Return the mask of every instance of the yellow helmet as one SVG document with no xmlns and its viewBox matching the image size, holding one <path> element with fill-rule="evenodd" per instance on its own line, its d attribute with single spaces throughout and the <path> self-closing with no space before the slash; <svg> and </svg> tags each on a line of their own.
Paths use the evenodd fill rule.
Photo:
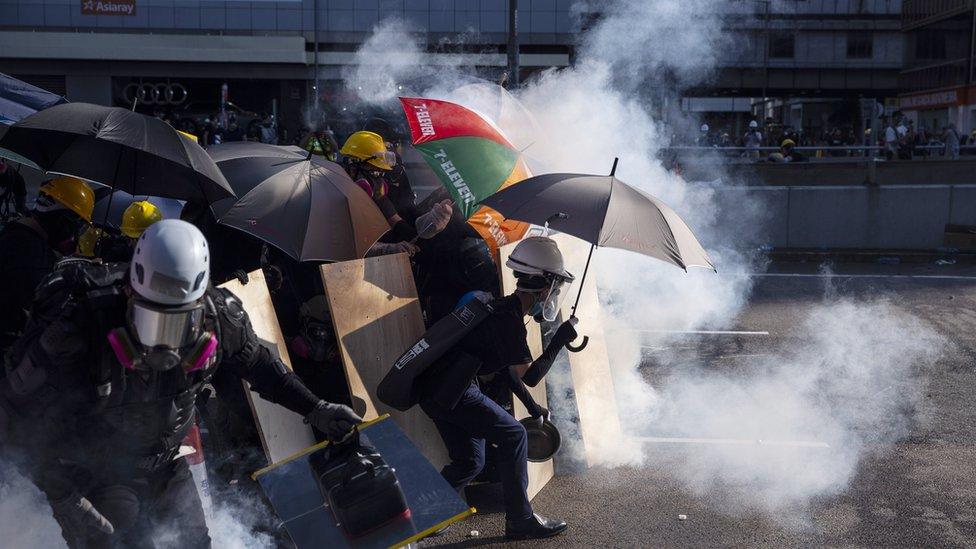
<svg viewBox="0 0 976 549">
<path fill-rule="evenodd" d="M 97 242 L 102 233 L 102 229 L 90 225 L 80 236 L 77 243 L 77 254 L 86 257 L 94 257 Z"/>
<path fill-rule="evenodd" d="M 781 148 L 784 148 L 788 146 L 794 146 L 797 144 L 791 139 L 785 139 L 781 144 Z"/>
<path fill-rule="evenodd" d="M 378 134 L 368 131 L 358 131 L 351 134 L 339 152 L 343 155 L 365 161 L 377 168 L 387 171 L 392 170 L 395 159 L 392 153 L 388 151 L 382 137 Z"/>
<path fill-rule="evenodd" d="M 126 208 L 123 214 L 120 229 L 123 234 L 131 238 L 135 239 L 139 238 L 146 229 L 154 223 L 163 219 L 162 214 L 156 206 L 148 201 L 143 200 L 134 202 Z"/>
<path fill-rule="evenodd" d="M 40 187 L 39 192 L 48 196 L 56 202 L 72 211 L 87 222 L 91 223 L 94 202 L 94 193 L 87 183 L 80 179 L 68 176 L 59 176 L 46 182 Z"/>
</svg>

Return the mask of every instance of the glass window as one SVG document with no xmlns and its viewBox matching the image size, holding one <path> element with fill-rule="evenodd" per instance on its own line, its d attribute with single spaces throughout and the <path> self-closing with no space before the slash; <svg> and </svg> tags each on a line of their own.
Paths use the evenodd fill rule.
<svg viewBox="0 0 976 549">
<path fill-rule="evenodd" d="M 849 59 L 869 59 L 873 57 L 873 34 L 869 32 L 852 31 L 847 33 L 847 52 L 846 57 Z"/>
<path fill-rule="evenodd" d="M 771 31 L 769 38 L 769 50 L 771 58 L 793 58 L 795 54 L 795 33 L 792 31 Z"/>
</svg>

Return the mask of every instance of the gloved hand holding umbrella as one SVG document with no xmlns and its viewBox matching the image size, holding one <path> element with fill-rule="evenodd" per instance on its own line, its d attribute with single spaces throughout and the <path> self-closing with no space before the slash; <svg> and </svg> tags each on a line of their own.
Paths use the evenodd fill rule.
<svg viewBox="0 0 976 549">
<path fill-rule="evenodd" d="M 490 207 L 511 219 L 547 226 L 585 240 L 591 244 L 576 301 L 572 308 L 571 318 L 575 316 L 593 251 L 598 246 L 608 246 L 632 251 L 665 261 L 683 269 L 694 266 L 714 269 L 712 262 L 686 223 L 666 204 L 614 177 L 618 162 L 615 158 L 610 176 L 565 173 L 547 174 L 530 178 L 504 189 L 482 201 L 481 205 Z M 571 351 L 578 352 L 586 346 L 589 338 L 585 337 L 579 346 L 566 345 Z"/>
</svg>

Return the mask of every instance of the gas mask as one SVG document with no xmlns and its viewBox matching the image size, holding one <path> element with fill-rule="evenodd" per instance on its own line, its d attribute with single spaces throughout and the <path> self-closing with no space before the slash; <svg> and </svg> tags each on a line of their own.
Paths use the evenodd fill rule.
<svg viewBox="0 0 976 549">
<path fill-rule="evenodd" d="M 131 298 L 127 313 L 127 327 L 114 329 L 108 335 L 109 342 L 118 359 L 127 370 L 167 371 L 179 366 L 187 373 L 207 368 L 214 364 L 217 346 L 217 338 L 213 333 L 202 329 L 205 309 L 202 301 L 179 306 L 163 306 L 137 298 Z"/>
</svg>

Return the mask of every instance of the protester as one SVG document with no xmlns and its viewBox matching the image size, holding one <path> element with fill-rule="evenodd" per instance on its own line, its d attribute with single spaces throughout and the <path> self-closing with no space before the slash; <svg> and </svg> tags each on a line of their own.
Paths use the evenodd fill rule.
<svg viewBox="0 0 976 549">
<path fill-rule="evenodd" d="M 944 130 L 941 138 L 946 148 L 945 153 L 948 158 L 954 160 L 959 159 L 960 149 L 960 138 L 954 123 L 950 123 Z"/>
<path fill-rule="evenodd" d="M 492 301 L 490 315 L 468 332 L 424 378 L 420 404 L 425 413 L 432 419 L 448 450 L 451 461 L 442 471 L 442 475 L 454 488 L 461 490 L 480 473 L 485 463 L 485 446 L 490 443 L 497 452 L 506 514 L 506 538 L 527 539 L 555 536 L 566 529 L 566 522 L 547 519 L 534 513 L 526 493 L 528 483 L 526 430 L 512 415 L 482 393 L 474 375 L 499 375 L 507 378 L 512 391 L 525 405 L 532 417 L 545 419 L 550 413 L 535 402 L 524 386 L 523 379 L 533 387 L 543 379 L 561 349 L 577 337 L 573 320 L 566 321 L 558 328 L 544 353 L 533 363 L 526 339 L 525 316 L 533 316 L 539 321 L 555 319 L 561 287 L 574 279 L 564 268 L 561 253 L 553 240 L 543 237 L 530 237 L 520 242 L 512 252 L 506 265 L 516 273 L 517 290 L 509 296 Z M 491 299 L 480 295 L 471 298 Z"/>
<path fill-rule="evenodd" d="M 60 176 L 41 185 L 34 209 L 29 214 L 6 225 L 0 232 L 0 310 L 0 352 L 21 332 L 27 320 L 27 312 L 37 286 L 52 270 L 60 257 L 74 252 L 81 228 L 91 220 L 94 203 L 94 194 L 89 186 L 82 180 L 66 176 Z"/>
<path fill-rule="evenodd" d="M 781 152 L 784 162 L 790 163 L 803 162 L 808 162 L 808 158 L 797 150 L 795 150 L 796 144 L 792 139 L 785 139 L 781 144 Z"/>
<path fill-rule="evenodd" d="M 178 456 L 180 445 L 193 422 L 195 399 L 219 366 L 248 381 L 261 396 L 306 417 L 309 423 L 337 441 L 362 419 L 349 408 L 320 400 L 258 340 L 239 299 L 230 291 L 209 286 L 208 244 L 197 228 L 180 220 L 164 220 L 153 225 L 142 234 L 130 265 L 100 266 L 80 265 L 72 272 L 48 279 L 41 288 L 30 327 L 14 349 L 15 370 L 0 383 L 0 407 L 8 417 L 9 429 L 3 444 L 21 451 L 20 467 L 47 496 L 69 547 L 119 546 L 154 547 L 154 528 L 165 522 L 180 525 L 170 531 L 172 545 L 184 547 L 210 547 L 210 540 L 201 503 L 185 459 Z"/>
<path fill-rule="evenodd" d="M 892 160 L 897 156 L 898 150 L 898 132 L 895 127 L 890 118 L 885 117 L 883 122 L 885 127 L 884 132 L 884 155 L 887 160 Z"/>
<path fill-rule="evenodd" d="M 340 151 L 343 156 L 342 164 L 352 179 L 368 194 L 372 197 L 392 228 L 389 234 L 372 248 L 370 255 L 378 255 L 403 252 L 413 255 L 419 251 L 417 240 L 431 238 L 443 230 L 453 215 L 453 209 L 448 201 L 443 201 L 436 204 L 427 213 L 417 216 L 412 223 L 403 217 L 390 196 L 390 184 L 387 177 L 393 170 L 397 162 L 395 153 L 388 150 L 382 137 L 374 132 L 364 131 L 357 131 L 350 136 Z"/>
<path fill-rule="evenodd" d="M 23 217 L 27 212 L 26 202 L 27 192 L 26 185 L 24 179 L 18 170 L 13 169 L 3 158 L 0 158 L 0 221 L 4 221 L 10 214 L 9 207 L 12 200 L 15 213 Z"/>
<path fill-rule="evenodd" d="M 745 156 L 751 158 L 759 158 L 760 150 L 763 140 L 763 135 L 759 129 L 757 120 L 752 120 L 749 124 L 749 129 L 743 137 L 743 143 L 746 150 Z"/>
<path fill-rule="evenodd" d="M 338 156 L 338 145 L 333 132 L 325 122 L 319 124 L 315 130 L 310 132 L 301 140 L 300 147 L 311 153 L 325 158 L 333 162 L 337 160 Z"/>
</svg>

